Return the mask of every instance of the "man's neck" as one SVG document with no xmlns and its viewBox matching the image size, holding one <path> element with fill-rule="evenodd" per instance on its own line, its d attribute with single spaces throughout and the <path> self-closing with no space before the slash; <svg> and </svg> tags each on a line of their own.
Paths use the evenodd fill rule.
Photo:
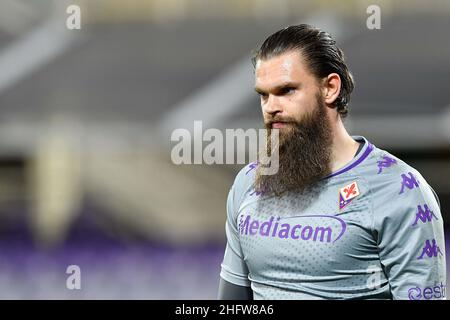
<svg viewBox="0 0 450 320">
<path fill-rule="evenodd" d="M 359 147 L 360 143 L 354 140 L 348 133 L 343 124 L 341 120 L 339 120 L 335 128 L 333 138 L 332 154 L 331 163 L 331 169 L 333 173 L 344 167 L 350 162 L 352 161 Z"/>
</svg>

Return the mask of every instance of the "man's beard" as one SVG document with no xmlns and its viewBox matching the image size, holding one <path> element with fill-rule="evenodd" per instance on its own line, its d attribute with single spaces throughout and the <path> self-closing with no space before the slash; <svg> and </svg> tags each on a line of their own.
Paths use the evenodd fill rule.
<svg viewBox="0 0 450 320">
<path fill-rule="evenodd" d="M 327 116 L 326 110 L 326 106 L 320 96 L 316 96 L 317 104 L 312 112 L 308 113 L 299 121 L 293 121 L 286 124 L 286 126 L 279 131 L 279 169 L 277 173 L 272 175 L 266 175 L 262 174 L 260 165 L 256 171 L 255 190 L 265 195 L 273 195 L 280 196 L 286 192 L 303 192 L 309 187 L 315 186 L 317 182 L 331 173 L 331 156 L 332 138 L 330 122 Z M 273 119 L 268 119 L 270 123 L 266 123 L 268 149 L 270 153 L 271 121 L 277 121 L 276 117 Z"/>
</svg>

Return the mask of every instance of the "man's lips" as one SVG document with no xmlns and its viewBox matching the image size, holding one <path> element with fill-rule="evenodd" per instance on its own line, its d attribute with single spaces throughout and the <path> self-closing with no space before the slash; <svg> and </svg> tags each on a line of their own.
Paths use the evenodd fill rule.
<svg viewBox="0 0 450 320">
<path fill-rule="evenodd" d="M 279 121 L 275 122 L 271 122 L 271 128 L 275 129 L 279 129 L 285 127 L 288 123 L 286 122 Z"/>
</svg>

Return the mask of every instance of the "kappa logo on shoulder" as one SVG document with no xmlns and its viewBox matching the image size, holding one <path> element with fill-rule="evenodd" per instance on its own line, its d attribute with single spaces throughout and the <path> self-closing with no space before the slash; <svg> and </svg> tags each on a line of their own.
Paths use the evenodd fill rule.
<svg viewBox="0 0 450 320">
<path fill-rule="evenodd" d="M 339 209 L 341 210 L 349 204 L 354 199 L 360 195 L 360 192 L 356 181 L 353 182 L 339 189 Z"/>
</svg>

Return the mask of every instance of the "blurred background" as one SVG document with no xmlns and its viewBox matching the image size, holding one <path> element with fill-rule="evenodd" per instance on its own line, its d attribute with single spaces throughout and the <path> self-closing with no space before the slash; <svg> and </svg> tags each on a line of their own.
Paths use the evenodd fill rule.
<svg viewBox="0 0 450 320">
<path fill-rule="evenodd" d="M 387 1 L 219 0 L 69 0 L 0 0 L 0 299 L 215 299 L 225 243 L 226 197 L 235 175 L 242 165 L 174 165 L 170 159 L 172 129 L 179 128 L 192 130 L 194 120 L 203 120 L 203 128 L 261 128 L 260 102 L 253 90 L 253 75 L 250 61 L 251 51 L 270 34 L 288 25 L 306 22 L 325 29 L 332 34 L 343 49 L 356 82 L 346 126 L 352 134 L 363 135 L 379 147 L 387 149 L 419 170 L 439 195 L 444 219 L 450 227 L 450 53 L 450 1 L 393 0 Z M 369 30 L 366 25 L 367 7 L 372 4 L 381 7 L 381 30 Z M 70 14 L 65 11 L 72 3 L 81 7 L 81 30 L 69 30 L 65 23 Z M 67 290 L 68 265 L 78 265 L 81 270 L 81 290 Z"/>
</svg>

